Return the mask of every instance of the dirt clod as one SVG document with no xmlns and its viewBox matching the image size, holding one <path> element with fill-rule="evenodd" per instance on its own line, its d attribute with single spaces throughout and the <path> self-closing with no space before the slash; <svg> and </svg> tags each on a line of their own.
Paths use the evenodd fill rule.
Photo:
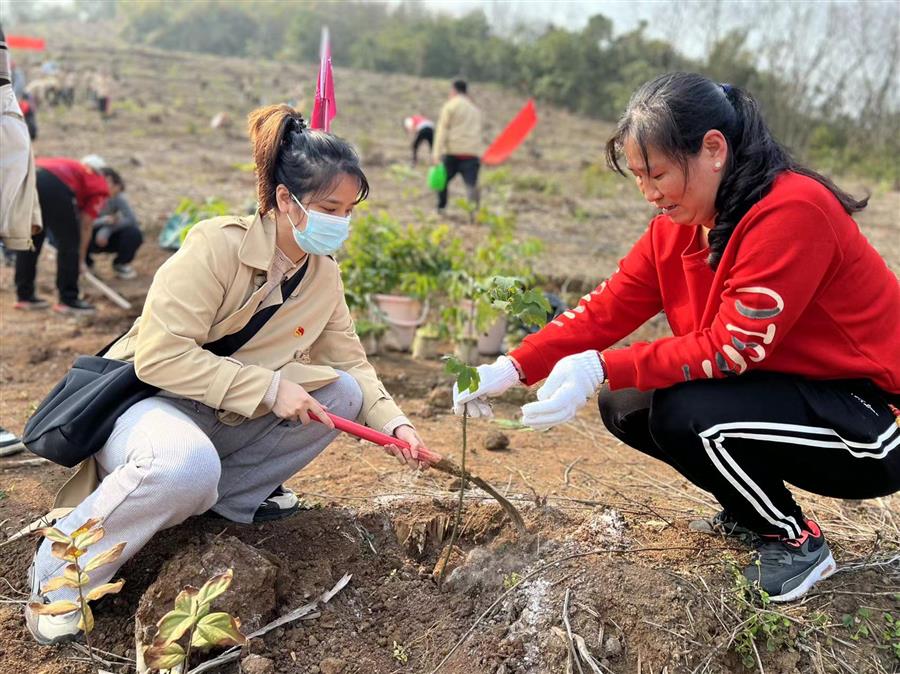
<svg viewBox="0 0 900 674">
<path fill-rule="evenodd" d="M 614 636 L 610 636 L 605 642 L 604 647 L 606 654 L 610 657 L 616 657 L 621 654 L 622 650 L 621 644 L 618 638 Z"/>
<path fill-rule="evenodd" d="M 257 655 L 250 654 L 241 661 L 241 669 L 246 674 L 275 674 L 275 663 L 270 659 Z"/>
<path fill-rule="evenodd" d="M 149 643 L 155 631 L 156 622 L 173 607 L 175 596 L 187 585 L 199 587 L 210 578 L 231 568 L 235 576 L 229 589 L 214 601 L 213 609 L 224 611 L 240 619 L 244 633 L 250 632 L 264 625 L 273 614 L 276 604 L 275 584 L 278 568 L 257 550 L 233 537 L 229 536 L 206 543 L 185 548 L 166 562 L 156 580 L 149 586 L 139 602 L 137 616 L 142 626 L 142 634 L 137 635 L 143 644 Z"/>
<path fill-rule="evenodd" d="M 484 442 L 485 449 L 489 451 L 502 451 L 508 449 L 510 443 L 510 439 L 505 433 L 498 431 L 492 431 L 487 436 Z"/>
<path fill-rule="evenodd" d="M 451 409 L 453 404 L 452 391 L 447 385 L 443 384 L 433 388 L 427 397 L 427 403 L 438 413 L 448 413 Z"/>
<path fill-rule="evenodd" d="M 345 670 L 347 663 L 341 659 L 333 657 L 322 659 L 319 664 L 319 671 L 323 674 L 341 674 Z"/>
</svg>

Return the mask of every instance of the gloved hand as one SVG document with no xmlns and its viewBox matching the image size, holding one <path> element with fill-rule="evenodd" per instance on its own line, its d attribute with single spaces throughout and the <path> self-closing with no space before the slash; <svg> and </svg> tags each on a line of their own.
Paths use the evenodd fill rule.
<svg viewBox="0 0 900 674">
<path fill-rule="evenodd" d="M 590 350 L 571 355 L 559 360 L 544 383 L 537 392 L 538 401 L 522 406 L 523 423 L 537 430 L 545 430 L 574 418 L 578 409 L 588 400 L 605 380 L 605 372 L 597 350 Z"/>
<path fill-rule="evenodd" d="M 470 417 L 489 417 L 493 416 L 491 408 L 485 398 L 500 395 L 519 381 L 519 375 L 515 366 L 507 356 L 501 356 L 493 363 L 476 367 L 480 380 L 479 386 L 474 393 L 467 390 L 463 392 L 459 391 L 456 383 L 453 388 L 453 410 L 456 415 L 462 415 L 466 406 Z"/>
</svg>

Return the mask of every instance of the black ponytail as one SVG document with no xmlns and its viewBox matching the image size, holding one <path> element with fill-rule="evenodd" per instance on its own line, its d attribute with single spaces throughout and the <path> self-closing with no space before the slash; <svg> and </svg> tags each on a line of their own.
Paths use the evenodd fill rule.
<svg viewBox="0 0 900 674">
<path fill-rule="evenodd" d="M 724 135 L 730 150 L 715 202 L 717 213 L 714 226 L 709 235 L 710 253 L 708 263 L 715 270 L 736 226 L 751 207 L 769 192 L 777 176 L 787 170 L 812 178 L 828 188 L 850 215 L 867 206 L 868 197 L 858 200 L 839 188 L 828 178 L 794 161 L 788 150 L 773 137 L 756 102 L 748 93 L 728 84 L 720 85 L 700 75 L 691 73 L 670 73 L 658 77 L 639 88 L 632 97 L 616 131 L 606 144 L 606 157 L 609 167 L 625 176 L 618 160 L 626 137 L 633 139 L 647 162 L 648 148 L 653 147 L 678 162 L 687 176 L 688 158 L 699 153 L 706 132 L 716 128 Z"/>
<path fill-rule="evenodd" d="M 361 201 L 368 197 L 369 185 L 356 152 L 348 142 L 331 134 L 315 130 L 309 130 L 300 113 L 289 106 L 282 104 L 268 106 L 252 111 L 248 118 L 248 129 L 253 147 L 253 155 L 256 168 L 259 209 L 263 215 L 276 206 L 276 187 L 282 183 L 299 199 L 322 197 L 332 189 L 338 177 L 343 174 L 353 176 L 358 182 L 357 200 Z"/>
</svg>

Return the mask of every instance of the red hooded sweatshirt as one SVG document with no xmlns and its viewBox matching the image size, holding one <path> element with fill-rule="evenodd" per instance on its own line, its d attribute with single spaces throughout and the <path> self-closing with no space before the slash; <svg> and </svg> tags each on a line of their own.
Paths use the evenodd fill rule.
<svg viewBox="0 0 900 674">
<path fill-rule="evenodd" d="M 633 387 L 643 390 L 663 388 L 691 379 L 718 378 L 755 369 L 798 375 L 812 379 L 868 379 L 889 393 L 900 393 L 900 282 L 828 189 L 813 179 L 787 171 L 777 178 L 768 194 L 748 211 L 734 230 L 716 272 L 705 263 L 710 249 L 701 245 L 700 228 L 674 224 L 666 215 L 658 215 L 609 279 L 583 298 L 580 304 L 523 341 L 510 355 L 520 363 L 528 385 L 545 378 L 559 358 L 590 349 L 601 350 L 611 390 Z M 614 349 L 609 348 L 661 310 L 665 312 L 674 336 Z"/>
</svg>

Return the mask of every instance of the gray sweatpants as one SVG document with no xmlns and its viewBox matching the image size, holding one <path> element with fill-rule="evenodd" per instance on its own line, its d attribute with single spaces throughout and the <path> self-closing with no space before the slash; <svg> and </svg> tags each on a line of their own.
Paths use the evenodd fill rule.
<svg viewBox="0 0 900 674">
<path fill-rule="evenodd" d="M 275 488 L 311 462 L 339 434 L 321 424 L 286 421 L 270 414 L 233 427 L 220 423 L 211 408 L 192 400 L 155 396 L 134 405 L 117 420 L 109 440 L 95 456 L 101 481 L 97 489 L 55 526 L 67 534 L 91 518 L 102 518 L 105 536 L 79 560 L 82 565 L 100 553 L 123 541 L 127 543 L 121 558 L 90 573 L 89 588 L 108 582 L 120 567 L 131 558 L 160 530 L 179 524 L 189 517 L 211 510 L 235 522 L 251 523 L 256 510 Z M 337 416 L 355 420 L 362 406 L 362 392 L 353 377 L 341 371 L 339 380 L 311 394 Z M 60 575 L 66 563 L 51 555 L 51 542 L 45 538 L 35 558 L 35 578 L 41 587 L 52 576 Z M 47 594 L 51 601 L 77 598 L 77 591 L 65 588 Z"/>
</svg>

